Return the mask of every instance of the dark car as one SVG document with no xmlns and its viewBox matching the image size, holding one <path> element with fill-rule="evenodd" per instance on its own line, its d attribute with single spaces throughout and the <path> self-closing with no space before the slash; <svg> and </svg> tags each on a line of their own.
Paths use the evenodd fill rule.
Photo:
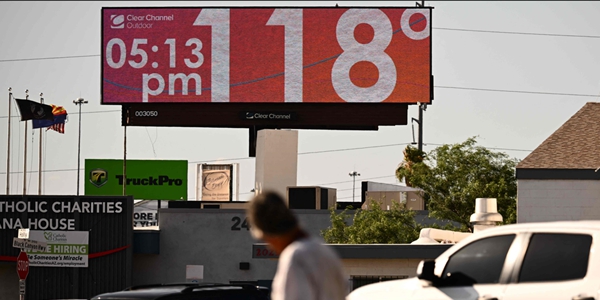
<svg viewBox="0 0 600 300">
<path fill-rule="evenodd" d="M 268 288 L 246 284 L 227 284 L 205 283 L 175 283 L 171 284 L 164 284 L 137 286 L 128 288 L 122 291 L 106 293 L 95 296 L 90 300 L 188 300 L 252 300 L 270 300 L 270 292 Z"/>
</svg>

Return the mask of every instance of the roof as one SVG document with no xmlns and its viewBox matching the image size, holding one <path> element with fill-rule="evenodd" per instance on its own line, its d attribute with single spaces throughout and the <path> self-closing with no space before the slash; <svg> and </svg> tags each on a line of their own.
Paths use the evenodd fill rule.
<svg viewBox="0 0 600 300">
<path fill-rule="evenodd" d="M 588 102 L 566 122 L 524 159 L 517 165 L 517 169 L 590 169 L 594 170 L 600 167 L 600 142 L 598 138 L 600 135 L 600 103 L 592 102 Z"/>
<path fill-rule="evenodd" d="M 394 191 L 406 192 L 415 191 L 421 191 L 421 189 L 420 188 L 410 187 L 402 185 L 397 184 L 381 183 L 370 181 L 361 181 L 369 186 L 367 191 L 375 192 Z"/>
<path fill-rule="evenodd" d="M 573 221 L 559 221 L 541 222 L 521 223 L 504 225 L 498 226 L 481 231 L 487 233 L 506 232 L 521 232 L 543 230 L 592 230 L 600 232 L 600 220 L 575 220 Z"/>
</svg>

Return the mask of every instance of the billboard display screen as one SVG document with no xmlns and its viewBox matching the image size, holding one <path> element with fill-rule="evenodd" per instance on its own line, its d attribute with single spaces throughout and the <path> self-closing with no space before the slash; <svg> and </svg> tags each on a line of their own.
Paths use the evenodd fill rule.
<svg viewBox="0 0 600 300">
<path fill-rule="evenodd" d="M 153 200 L 187 200 L 187 178 L 188 164 L 187 160 L 127 160 L 126 168 L 127 172 L 126 176 L 123 176 L 123 160 L 113 159 L 85 159 L 85 195 L 90 196 L 97 195 L 108 196 L 123 195 L 123 184 L 126 184 L 126 191 L 127 195 L 133 195 L 134 199 Z"/>
<path fill-rule="evenodd" d="M 102 104 L 162 103 L 319 103 L 391 103 L 400 104 L 431 103 L 431 8 L 192 8 L 115 8 L 102 8 Z"/>
</svg>

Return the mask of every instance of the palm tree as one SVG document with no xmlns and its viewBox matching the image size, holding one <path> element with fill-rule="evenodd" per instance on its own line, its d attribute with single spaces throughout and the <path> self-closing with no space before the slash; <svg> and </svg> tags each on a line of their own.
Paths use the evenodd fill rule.
<svg viewBox="0 0 600 300">
<path fill-rule="evenodd" d="M 406 186 L 412 187 L 412 184 L 410 178 L 412 174 L 413 170 L 413 166 L 418 163 L 422 163 L 424 161 L 426 154 L 422 151 L 417 148 L 407 145 L 403 152 L 404 156 L 404 160 L 400 163 L 395 173 L 399 181 L 405 181 Z"/>
</svg>

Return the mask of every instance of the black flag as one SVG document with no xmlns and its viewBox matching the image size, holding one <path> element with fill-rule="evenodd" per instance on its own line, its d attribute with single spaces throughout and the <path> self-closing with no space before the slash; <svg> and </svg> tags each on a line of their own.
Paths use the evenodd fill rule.
<svg viewBox="0 0 600 300">
<path fill-rule="evenodd" d="M 16 99 L 21 116 L 21 121 L 25 121 L 34 119 L 37 120 L 42 120 L 46 119 L 49 120 L 53 120 L 54 116 L 52 112 L 52 106 L 43 104 L 29 100 L 21 99 Z"/>
</svg>

